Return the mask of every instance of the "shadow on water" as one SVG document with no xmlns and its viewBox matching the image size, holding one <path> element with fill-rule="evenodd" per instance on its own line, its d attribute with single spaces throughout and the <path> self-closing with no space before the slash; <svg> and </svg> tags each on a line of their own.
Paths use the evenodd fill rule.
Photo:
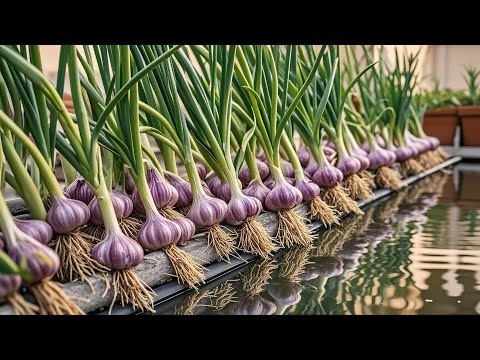
<svg viewBox="0 0 480 360">
<path fill-rule="evenodd" d="M 342 225 L 328 230 L 322 230 L 311 248 L 297 247 L 280 251 L 273 259 L 257 261 L 229 279 L 221 279 L 200 289 L 198 293 L 192 291 L 158 306 L 157 314 L 186 314 L 285 315 L 361 314 L 480 314 L 480 187 L 480 173 L 470 171 L 460 172 L 456 167 L 453 171 L 437 173 L 396 194 L 387 200 L 366 210 L 364 215 L 348 217 L 342 221 Z"/>
</svg>

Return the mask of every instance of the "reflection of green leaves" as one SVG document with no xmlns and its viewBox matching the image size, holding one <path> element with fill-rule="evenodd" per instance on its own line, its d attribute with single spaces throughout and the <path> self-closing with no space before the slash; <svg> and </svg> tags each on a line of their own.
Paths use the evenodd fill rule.
<svg viewBox="0 0 480 360">
<path fill-rule="evenodd" d="M 19 269 L 17 265 L 10 258 L 4 251 L 0 250 L 0 274 L 17 274 L 19 273 Z"/>
</svg>

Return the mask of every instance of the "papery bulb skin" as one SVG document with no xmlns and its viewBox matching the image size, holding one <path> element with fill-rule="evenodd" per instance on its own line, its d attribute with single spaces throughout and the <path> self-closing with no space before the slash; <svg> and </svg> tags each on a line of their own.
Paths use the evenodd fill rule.
<svg viewBox="0 0 480 360">
<path fill-rule="evenodd" d="M 340 159 L 340 160 L 336 165 L 337 168 L 342 171 L 342 172 L 344 176 L 351 175 L 352 175 L 360 171 L 361 166 L 361 162 L 358 159 L 351 156 L 345 156 Z"/>
<path fill-rule="evenodd" d="M 306 167 L 311 157 L 307 147 L 305 146 L 303 146 L 299 148 L 298 153 L 298 158 L 302 166 L 302 167 Z"/>
<path fill-rule="evenodd" d="M 323 146 L 323 150 L 326 157 L 328 161 L 332 161 L 335 157 L 337 154 L 336 149 L 328 146 Z"/>
<path fill-rule="evenodd" d="M 209 188 L 212 194 L 216 197 L 226 202 L 230 200 L 231 195 L 231 191 L 228 182 L 222 180 L 214 173 L 210 173 L 212 174 L 208 175 L 205 181 Z M 238 180 L 239 187 L 242 187 L 240 180 Z"/>
<path fill-rule="evenodd" d="M 244 186 L 250 183 L 252 179 L 247 165 L 243 165 L 238 174 L 238 177 Z M 262 180 L 266 178 L 270 173 L 270 171 L 268 165 L 261 161 L 257 159 L 256 160 L 256 165 L 258 170 L 260 174 L 260 177 Z"/>
<path fill-rule="evenodd" d="M 282 172 L 284 176 L 285 177 L 295 178 L 295 173 L 292 164 L 284 160 L 282 160 Z"/>
<path fill-rule="evenodd" d="M 304 167 L 304 172 L 309 175 L 310 178 L 314 176 L 312 175 L 317 171 L 318 167 L 318 163 L 316 161 L 313 157 L 310 157 L 310 158 L 305 168 Z"/>
<path fill-rule="evenodd" d="M 0 275 L 0 302 L 6 299 L 9 295 L 14 293 L 21 288 L 22 280 L 19 275 L 1 274 Z"/>
<path fill-rule="evenodd" d="M 247 297 L 240 297 L 237 302 L 234 303 L 229 306 L 229 313 L 233 315 L 270 315 L 274 314 L 277 309 L 275 304 L 265 299 L 259 295 L 255 295 L 253 298 Z"/>
<path fill-rule="evenodd" d="M 293 186 L 295 185 L 295 178 L 288 177 L 284 177 L 285 181 L 289 184 Z"/>
<path fill-rule="evenodd" d="M 167 181 L 177 190 L 178 198 L 175 206 L 179 208 L 186 207 L 192 203 L 192 191 L 190 183 L 179 176 L 175 174 L 165 171 L 164 175 Z"/>
<path fill-rule="evenodd" d="M 367 140 L 366 142 L 365 140 L 365 142 L 361 144 L 360 148 L 365 152 L 368 154 L 370 151 L 370 145 Z"/>
<path fill-rule="evenodd" d="M 248 219 L 259 215 L 262 209 L 262 204 L 259 200 L 254 197 L 247 196 L 242 193 L 239 193 L 232 198 L 227 205 L 227 210 L 225 220 L 228 224 L 233 225 L 239 225 L 243 223 Z"/>
<path fill-rule="evenodd" d="M 170 220 L 176 224 L 176 225 L 180 227 L 181 231 L 180 237 L 177 243 L 179 245 L 185 245 L 189 239 L 191 239 L 194 235 L 196 230 L 196 226 L 195 225 L 192 221 L 185 217 L 180 217 L 182 218 L 174 218 Z"/>
<path fill-rule="evenodd" d="M 206 194 L 212 197 L 215 197 L 208 186 L 203 180 L 201 183 L 202 187 Z"/>
<path fill-rule="evenodd" d="M 23 220 L 14 218 L 15 224 L 19 229 L 39 242 L 46 245 L 52 240 L 53 234 L 53 230 L 47 222 L 39 220 Z"/>
<path fill-rule="evenodd" d="M 257 160 L 258 159 L 263 162 L 266 162 L 267 161 L 267 157 L 266 157 L 265 153 L 262 152 L 262 153 L 257 156 Z"/>
<path fill-rule="evenodd" d="M 392 164 L 396 162 L 397 160 L 395 153 L 396 152 L 386 149 L 385 149 L 389 157 L 389 163 L 387 164 Z"/>
<path fill-rule="evenodd" d="M 16 230 L 16 241 L 8 245 L 7 253 L 14 262 L 30 273 L 32 277 L 26 284 L 34 284 L 42 280 L 51 278 L 57 271 L 60 265 L 60 261 L 56 252 L 47 246 L 42 244 L 20 230 Z"/>
<path fill-rule="evenodd" d="M 377 147 L 372 151 L 370 152 L 368 157 L 370 161 L 370 169 L 376 169 L 380 167 L 385 166 L 389 164 L 391 159 L 390 155 L 388 151 L 379 147 Z"/>
<path fill-rule="evenodd" d="M 207 175 L 207 170 L 204 164 L 197 162 L 196 164 L 196 168 L 199 175 L 200 179 L 204 181 Z"/>
<path fill-rule="evenodd" d="M 163 178 L 161 177 L 159 172 L 155 169 L 149 169 L 146 176 L 149 187 L 156 206 L 159 210 L 167 206 L 172 206 L 176 204 L 178 199 L 178 193 L 175 187 L 174 187 Z"/>
<path fill-rule="evenodd" d="M 424 136 L 423 139 L 427 140 L 430 144 L 430 150 L 433 150 L 439 147 L 440 145 L 440 140 L 438 138 L 431 136 Z"/>
<path fill-rule="evenodd" d="M 328 147 L 335 150 L 336 152 L 336 145 L 333 141 L 329 140 L 324 140 L 323 142 L 323 146 L 326 147 Z"/>
<path fill-rule="evenodd" d="M 331 277 L 341 275 L 343 272 L 343 261 L 336 257 L 332 256 L 320 257 L 315 264 L 316 268 L 320 275 L 327 277 Z"/>
<path fill-rule="evenodd" d="M 265 206 L 265 199 L 271 190 L 264 185 L 263 183 L 256 179 L 255 179 L 250 182 L 250 183 L 246 188 L 242 190 L 242 193 L 248 196 L 253 197 L 257 199 L 261 202 L 262 206 Z"/>
<path fill-rule="evenodd" d="M 266 187 L 271 190 L 272 190 L 275 185 L 275 182 L 272 176 L 271 175 L 267 177 L 263 182 Z"/>
<path fill-rule="evenodd" d="M 143 258 L 144 252 L 140 244 L 120 232 L 116 233 L 107 233 L 106 237 L 94 247 L 91 257 L 101 264 L 113 270 L 121 270 L 133 267 L 139 264 Z"/>
<path fill-rule="evenodd" d="M 418 146 L 420 154 L 424 153 L 430 150 L 431 149 L 431 145 L 430 141 L 424 138 L 419 138 L 412 135 L 411 137 L 414 143 L 418 144 Z"/>
<path fill-rule="evenodd" d="M 79 177 L 69 185 L 65 190 L 66 195 L 71 199 L 79 200 L 80 201 L 87 205 L 90 203 L 95 196 L 94 193 L 83 177 Z"/>
<path fill-rule="evenodd" d="M 119 221 L 127 217 L 132 213 L 134 205 L 132 200 L 126 195 L 118 191 L 113 191 L 110 196 L 116 217 Z M 95 225 L 103 225 L 104 223 L 99 205 L 98 204 L 98 199 L 94 198 L 89 205 L 90 213 L 90 222 Z"/>
<path fill-rule="evenodd" d="M 125 192 L 130 195 L 132 194 L 136 187 L 133 178 L 127 170 L 125 173 L 125 185 L 124 183 Z"/>
<path fill-rule="evenodd" d="M 302 193 L 302 197 L 303 201 L 307 202 L 312 200 L 318 196 L 320 195 L 320 187 L 315 183 L 311 181 L 307 180 L 306 181 L 296 182 L 295 187 Z"/>
<path fill-rule="evenodd" d="M 421 145 L 420 145 L 413 141 L 408 137 L 406 137 L 405 140 L 405 146 L 411 149 L 413 156 L 414 157 L 418 156 L 421 152 Z"/>
<path fill-rule="evenodd" d="M 355 155 L 361 155 L 365 157 L 368 157 L 368 152 L 363 149 L 357 145 L 355 145 L 353 149 L 354 156 Z"/>
<path fill-rule="evenodd" d="M 272 190 L 267 196 L 265 200 L 265 205 L 269 210 L 274 211 L 278 211 L 284 209 L 289 209 L 294 207 L 302 202 L 302 193 L 298 189 L 291 185 L 284 179 L 280 178 L 275 184 Z"/>
<path fill-rule="evenodd" d="M 163 248 L 169 245 L 174 244 L 180 239 L 181 233 L 181 229 L 177 224 L 170 220 L 169 220 L 158 214 L 152 213 L 148 213 L 144 224 L 138 234 L 137 240 L 144 249 L 150 251 L 155 251 Z"/>
<path fill-rule="evenodd" d="M 269 284 L 265 287 L 270 296 L 278 303 L 284 305 L 292 305 L 296 304 L 301 300 L 301 296 L 302 288 L 298 283 L 290 281 L 282 280 L 277 282 Z"/>
<path fill-rule="evenodd" d="M 410 147 L 402 146 L 400 147 L 395 147 L 393 150 L 396 156 L 396 160 L 399 162 L 402 162 L 407 160 L 413 157 L 413 153 L 414 153 Z"/>
<path fill-rule="evenodd" d="M 329 164 L 326 164 L 319 167 L 315 173 L 313 174 L 312 179 L 315 183 L 321 187 L 331 187 L 343 181 L 344 177 L 342 171 L 335 167 Z"/>
<path fill-rule="evenodd" d="M 370 159 L 369 161 L 368 156 L 365 156 L 359 153 L 355 153 L 354 155 L 351 155 L 358 160 L 359 160 L 361 166 L 360 167 L 359 171 L 365 170 L 369 168 L 370 164 Z"/>
<path fill-rule="evenodd" d="M 50 208 L 48 211 L 46 221 L 51 227 L 55 234 L 65 234 L 70 232 L 87 223 L 90 217 L 90 212 L 89 207 L 79 200 L 69 199 L 65 197 L 60 197 L 54 199 Z"/>
<path fill-rule="evenodd" d="M 379 134 L 377 133 L 375 136 L 375 140 L 378 145 L 382 148 L 385 148 L 386 146 L 384 138 Z"/>
<path fill-rule="evenodd" d="M 227 210 L 227 204 L 223 200 L 215 198 L 205 194 L 201 198 L 194 200 L 192 205 L 186 216 L 189 219 L 195 224 L 197 228 L 203 228 L 212 226 L 221 222 L 225 217 Z"/>
<path fill-rule="evenodd" d="M 149 169 L 146 176 L 149 189 L 154 202 L 157 209 L 161 209 L 167 206 L 171 207 L 178 202 L 179 196 L 177 189 L 163 178 L 161 177 L 159 172 L 155 169 Z M 145 214 L 145 209 L 142 201 L 137 189 L 135 189 L 132 195 L 132 199 L 135 211 L 141 214 Z"/>
</svg>

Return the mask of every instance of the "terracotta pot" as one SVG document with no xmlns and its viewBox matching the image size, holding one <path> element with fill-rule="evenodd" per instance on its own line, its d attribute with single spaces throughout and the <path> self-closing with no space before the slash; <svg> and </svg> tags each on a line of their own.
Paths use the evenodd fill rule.
<svg viewBox="0 0 480 360">
<path fill-rule="evenodd" d="M 437 137 L 440 141 L 440 145 L 453 145 L 454 141 L 455 133 L 457 125 L 459 125 L 459 119 L 457 111 L 457 108 L 444 108 L 446 109 L 427 110 L 424 117 L 423 128 L 427 135 Z"/>
<path fill-rule="evenodd" d="M 479 185 L 480 181 L 480 174 L 470 173 L 463 172 L 460 179 L 461 183 L 459 200 L 464 201 L 474 201 L 478 203 L 480 200 L 480 194 L 478 190 Z"/>
<path fill-rule="evenodd" d="M 462 145 L 465 146 L 480 146 L 480 106 L 465 106 L 459 108 L 458 111 L 461 123 Z"/>
</svg>

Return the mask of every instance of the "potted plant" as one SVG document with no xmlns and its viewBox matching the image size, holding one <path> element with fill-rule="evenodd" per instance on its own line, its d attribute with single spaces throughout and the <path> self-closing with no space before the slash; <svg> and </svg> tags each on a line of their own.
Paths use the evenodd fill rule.
<svg viewBox="0 0 480 360">
<path fill-rule="evenodd" d="M 475 68 L 467 67 L 464 78 L 467 84 L 468 90 L 468 99 L 467 106 L 459 107 L 458 112 L 461 122 L 462 146 L 480 146 L 480 98 L 478 92 L 478 78 L 480 75 L 480 70 Z"/>
<path fill-rule="evenodd" d="M 461 105 L 464 100 L 465 95 L 462 91 L 447 89 L 440 89 L 438 81 L 436 81 L 434 89 L 432 91 L 424 93 L 424 101 L 428 109 L 425 113 L 423 125 L 424 130 L 428 135 L 437 137 L 440 141 L 440 145 L 453 145 L 455 136 L 456 128 L 460 123 L 459 120 L 457 107 Z"/>
</svg>

